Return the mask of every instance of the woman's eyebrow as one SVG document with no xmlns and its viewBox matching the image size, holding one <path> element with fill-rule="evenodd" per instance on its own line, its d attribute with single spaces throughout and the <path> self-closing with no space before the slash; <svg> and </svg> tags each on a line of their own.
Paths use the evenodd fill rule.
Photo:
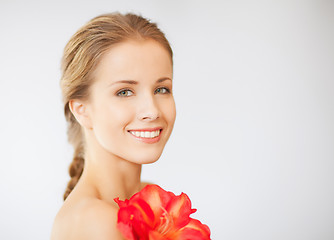
<svg viewBox="0 0 334 240">
<path fill-rule="evenodd" d="M 172 81 L 172 79 L 168 77 L 164 77 L 160 78 L 155 82 L 160 83 L 164 81 L 168 80 Z"/>
<path fill-rule="evenodd" d="M 115 84 L 125 83 L 130 84 L 138 84 L 138 82 L 133 80 L 118 80 L 120 81 L 113 82 L 108 86 L 111 86 Z"/>
<path fill-rule="evenodd" d="M 111 86 L 115 84 L 119 84 L 123 83 L 130 84 L 138 84 L 138 81 L 132 80 L 120 80 L 118 81 L 113 82 L 108 86 Z M 155 82 L 159 83 L 163 82 L 167 80 L 173 81 L 172 80 L 172 79 L 168 77 L 164 77 L 160 78 Z"/>
</svg>

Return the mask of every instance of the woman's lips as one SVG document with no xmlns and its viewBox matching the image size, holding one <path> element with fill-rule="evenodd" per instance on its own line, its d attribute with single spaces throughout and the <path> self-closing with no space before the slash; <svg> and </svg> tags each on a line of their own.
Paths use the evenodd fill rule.
<svg viewBox="0 0 334 240">
<path fill-rule="evenodd" d="M 159 141 L 160 139 L 161 134 L 162 130 L 161 128 L 152 128 L 150 129 L 131 130 L 127 131 L 134 137 L 138 140 L 139 140 L 146 143 L 155 143 Z"/>
</svg>

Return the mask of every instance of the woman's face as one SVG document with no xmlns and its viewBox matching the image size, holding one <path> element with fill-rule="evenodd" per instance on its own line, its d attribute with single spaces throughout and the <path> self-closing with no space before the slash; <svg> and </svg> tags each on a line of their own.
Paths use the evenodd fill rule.
<svg viewBox="0 0 334 240">
<path fill-rule="evenodd" d="M 87 111 L 91 121 L 92 131 L 99 145 L 105 150 L 112 154 L 129 161 L 141 164 L 154 162 L 159 158 L 168 139 L 172 131 L 176 115 L 175 106 L 172 90 L 172 65 L 169 53 L 157 42 L 153 40 L 145 40 L 141 41 L 127 41 L 113 46 L 102 58 L 94 74 L 95 81 L 91 88 L 90 98 L 87 107 Z"/>
</svg>

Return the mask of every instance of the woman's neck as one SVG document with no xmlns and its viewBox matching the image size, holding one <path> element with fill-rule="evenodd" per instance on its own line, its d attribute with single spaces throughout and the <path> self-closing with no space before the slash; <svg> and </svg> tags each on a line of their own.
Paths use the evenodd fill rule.
<svg viewBox="0 0 334 240">
<path fill-rule="evenodd" d="M 139 164 L 133 163 L 119 157 L 105 150 L 94 138 L 88 138 L 85 150 L 85 164 L 83 173 L 80 180 L 80 185 L 85 188 L 90 188 L 96 195 L 99 198 L 110 203 L 114 203 L 114 198 L 118 197 L 123 200 L 129 198 L 141 189 L 141 165 Z"/>
</svg>

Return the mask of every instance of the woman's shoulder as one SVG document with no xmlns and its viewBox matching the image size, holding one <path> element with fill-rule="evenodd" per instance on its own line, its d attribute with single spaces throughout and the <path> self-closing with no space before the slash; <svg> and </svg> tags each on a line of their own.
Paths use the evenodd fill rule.
<svg viewBox="0 0 334 240">
<path fill-rule="evenodd" d="M 72 239 L 79 239 L 83 240 L 88 239 L 100 240 L 109 239 L 123 239 L 116 227 L 118 209 L 114 206 L 101 200 L 94 198 L 85 198 L 81 200 L 73 202 L 74 201 L 65 202 L 63 206 L 56 217 L 52 233 L 52 240 L 65 239 L 71 240 Z"/>
</svg>

